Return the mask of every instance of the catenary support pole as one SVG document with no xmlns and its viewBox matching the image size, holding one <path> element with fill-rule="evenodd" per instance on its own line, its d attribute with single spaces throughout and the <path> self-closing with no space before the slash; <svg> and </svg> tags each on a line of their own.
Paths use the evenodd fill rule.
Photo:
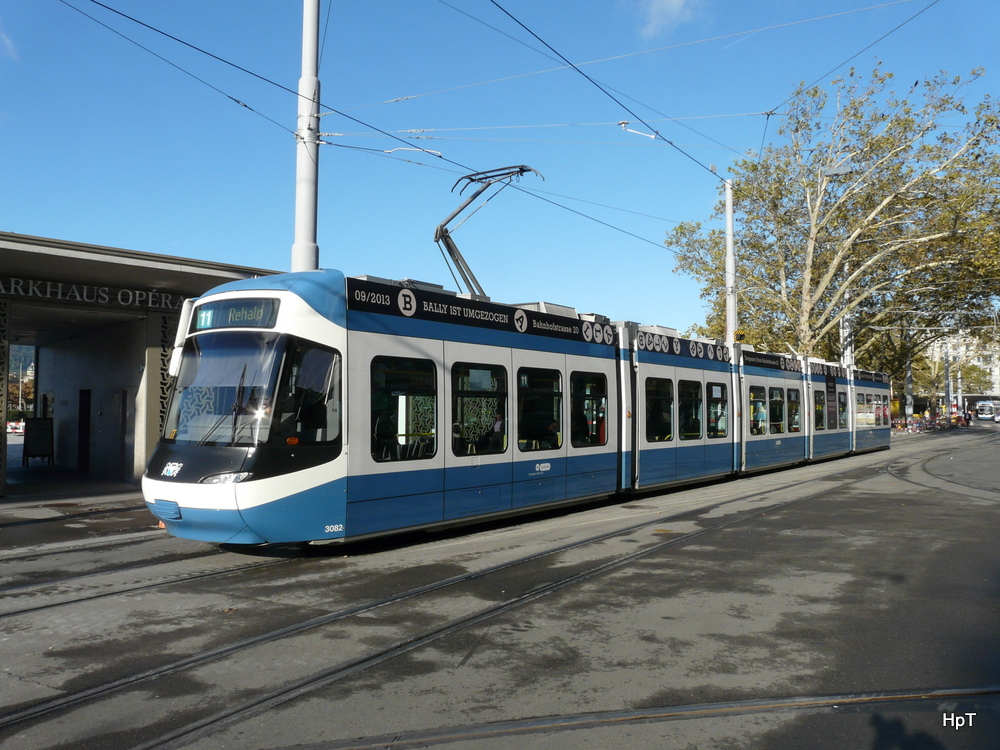
<svg viewBox="0 0 1000 750">
<path fill-rule="evenodd" d="M 303 0 L 302 70 L 298 90 L 298 112 L 296 136 L 296 178 L 294 243 L 292 247 L 291 271 L 307 271 L 319 268 L 319 250 L 317 241 L 318 169 L 319 147 L 318 149 L 320 85 L 318 76 L 319 34 L 319 0 Z"/>
<path fill-rule="evenodd" d="M 912 361 L 908 356 L 906 364 L 905 389 L 905 406 L 904 408 L 905 426 L 909 427 L 913 421 L 914 417 L 913 377 Z"/>
<path fill-rule="evenodd" d="M 945 413 L 946 423 L 950 423 L 952 396 L 953 395 L 951 377 L 951 363 L 950 344 L 946 339 L 945 348 L 944 370 L 945 390 Z"/>
<path fill-rule="evenodd" d="M 726 303 L 726 344 L 732 350 L 738 323 L 737 316 L 737 304 L 735 286 L 734 218 L 733 213 L 733 186 L 731 180 L 725 180 L 726 220 L 726 246 L 725 269 Z"/>
</svg>

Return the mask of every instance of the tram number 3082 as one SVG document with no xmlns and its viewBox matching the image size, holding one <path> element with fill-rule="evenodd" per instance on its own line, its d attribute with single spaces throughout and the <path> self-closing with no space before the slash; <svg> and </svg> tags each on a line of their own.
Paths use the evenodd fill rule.
<svg viewBox="0 0 1000 750">
<path fill-rule="evenodd" d="M 344 532 L 345 528 L 344 524 L 334 524 L 332 525 L 326 525 L 324 529 L 325 533 Z"/>
</svg>

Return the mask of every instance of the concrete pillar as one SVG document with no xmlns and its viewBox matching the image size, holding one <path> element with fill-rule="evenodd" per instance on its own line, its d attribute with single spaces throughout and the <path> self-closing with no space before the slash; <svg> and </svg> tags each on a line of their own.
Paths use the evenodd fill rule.
<svg viewBox="0 0 1000 750">
<path fill-rule="evenodd" d="M 134 476 L 138 480 L 141 476 L 161 434 L 166 414 L 170 383 L 168 372 L 169 359 L 178 322 L 178 315 L 150 312 L 146 321 L 146 341 L 142 375 L 136 395 L 135 421 Z"/>
</svg>

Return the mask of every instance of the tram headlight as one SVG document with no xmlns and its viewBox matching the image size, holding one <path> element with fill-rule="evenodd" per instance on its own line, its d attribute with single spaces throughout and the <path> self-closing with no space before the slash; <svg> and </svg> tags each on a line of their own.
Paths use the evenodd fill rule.
<svg viewBox="0 0 1000 750">
<path fill-rule="evenodd" d="M 201 479 L 199 483 L 210 484 L 227 484 L 240 482 L 250 477 L 252 472 L 231 472 L 227 473 L 223 473 L 206 476 Z"/>
</svg>

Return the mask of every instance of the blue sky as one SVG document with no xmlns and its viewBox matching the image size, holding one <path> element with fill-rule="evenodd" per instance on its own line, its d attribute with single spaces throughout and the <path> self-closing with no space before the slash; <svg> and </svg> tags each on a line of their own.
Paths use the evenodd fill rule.
<svg viewBox="0 0 1000 750">
<path fill-rule="evenodd" d="M 988 0 L 911 0 L 879 3 L 862 0 L 502 0 L 499 4 L 678 147 L 637 134 L 649 129 L 582 76 L 545 56 L 552 54 L 488 0 L 369 0 L 351 3 L 322 0 L 323 49 L 320 72 L 324 110 L 340 111 L 322 118 L 329 145 L 321 148 L 318 240 L 322 265 L 356 275 L 419 279 L 456 287 L 433 240 L 434 228 L 463 200 L 451 187 L 464 173 L 526 163 L 545 177 L 526 176 L 518 184 L 533 193 L 505 190 L 452 234 L 489 295 L 498 302 L 550 301 L 609 316 L 685 329 L 705 318 L 695 281 L 677 274 L 663 239 L 675 222 L 707 219 L 719 195 L 719 183 L 706 167 L 715 163 L 723 176 L 734 159 L 776 137 L 776 113 L 798 82 L 828 81 L 851 65 L 868 72 L 878 59 L 905 87 L 940 70 L 962 75 L 981 65 L 988 74 L 968 92 L 972 102 L 997 89 L 1000 5 Z M 0 230 L 282 270 L 288 270 L 293 237 L 295 97 L 287 91 L 190 49 L 87 0 L 34 0 L 0 5 Z M 106 5 L 289 89 L 296 89 L 301 59 L 300 0 L 107 0 Z M 412 149 L 432 149 L 456 164 Z"/>
</svg>

